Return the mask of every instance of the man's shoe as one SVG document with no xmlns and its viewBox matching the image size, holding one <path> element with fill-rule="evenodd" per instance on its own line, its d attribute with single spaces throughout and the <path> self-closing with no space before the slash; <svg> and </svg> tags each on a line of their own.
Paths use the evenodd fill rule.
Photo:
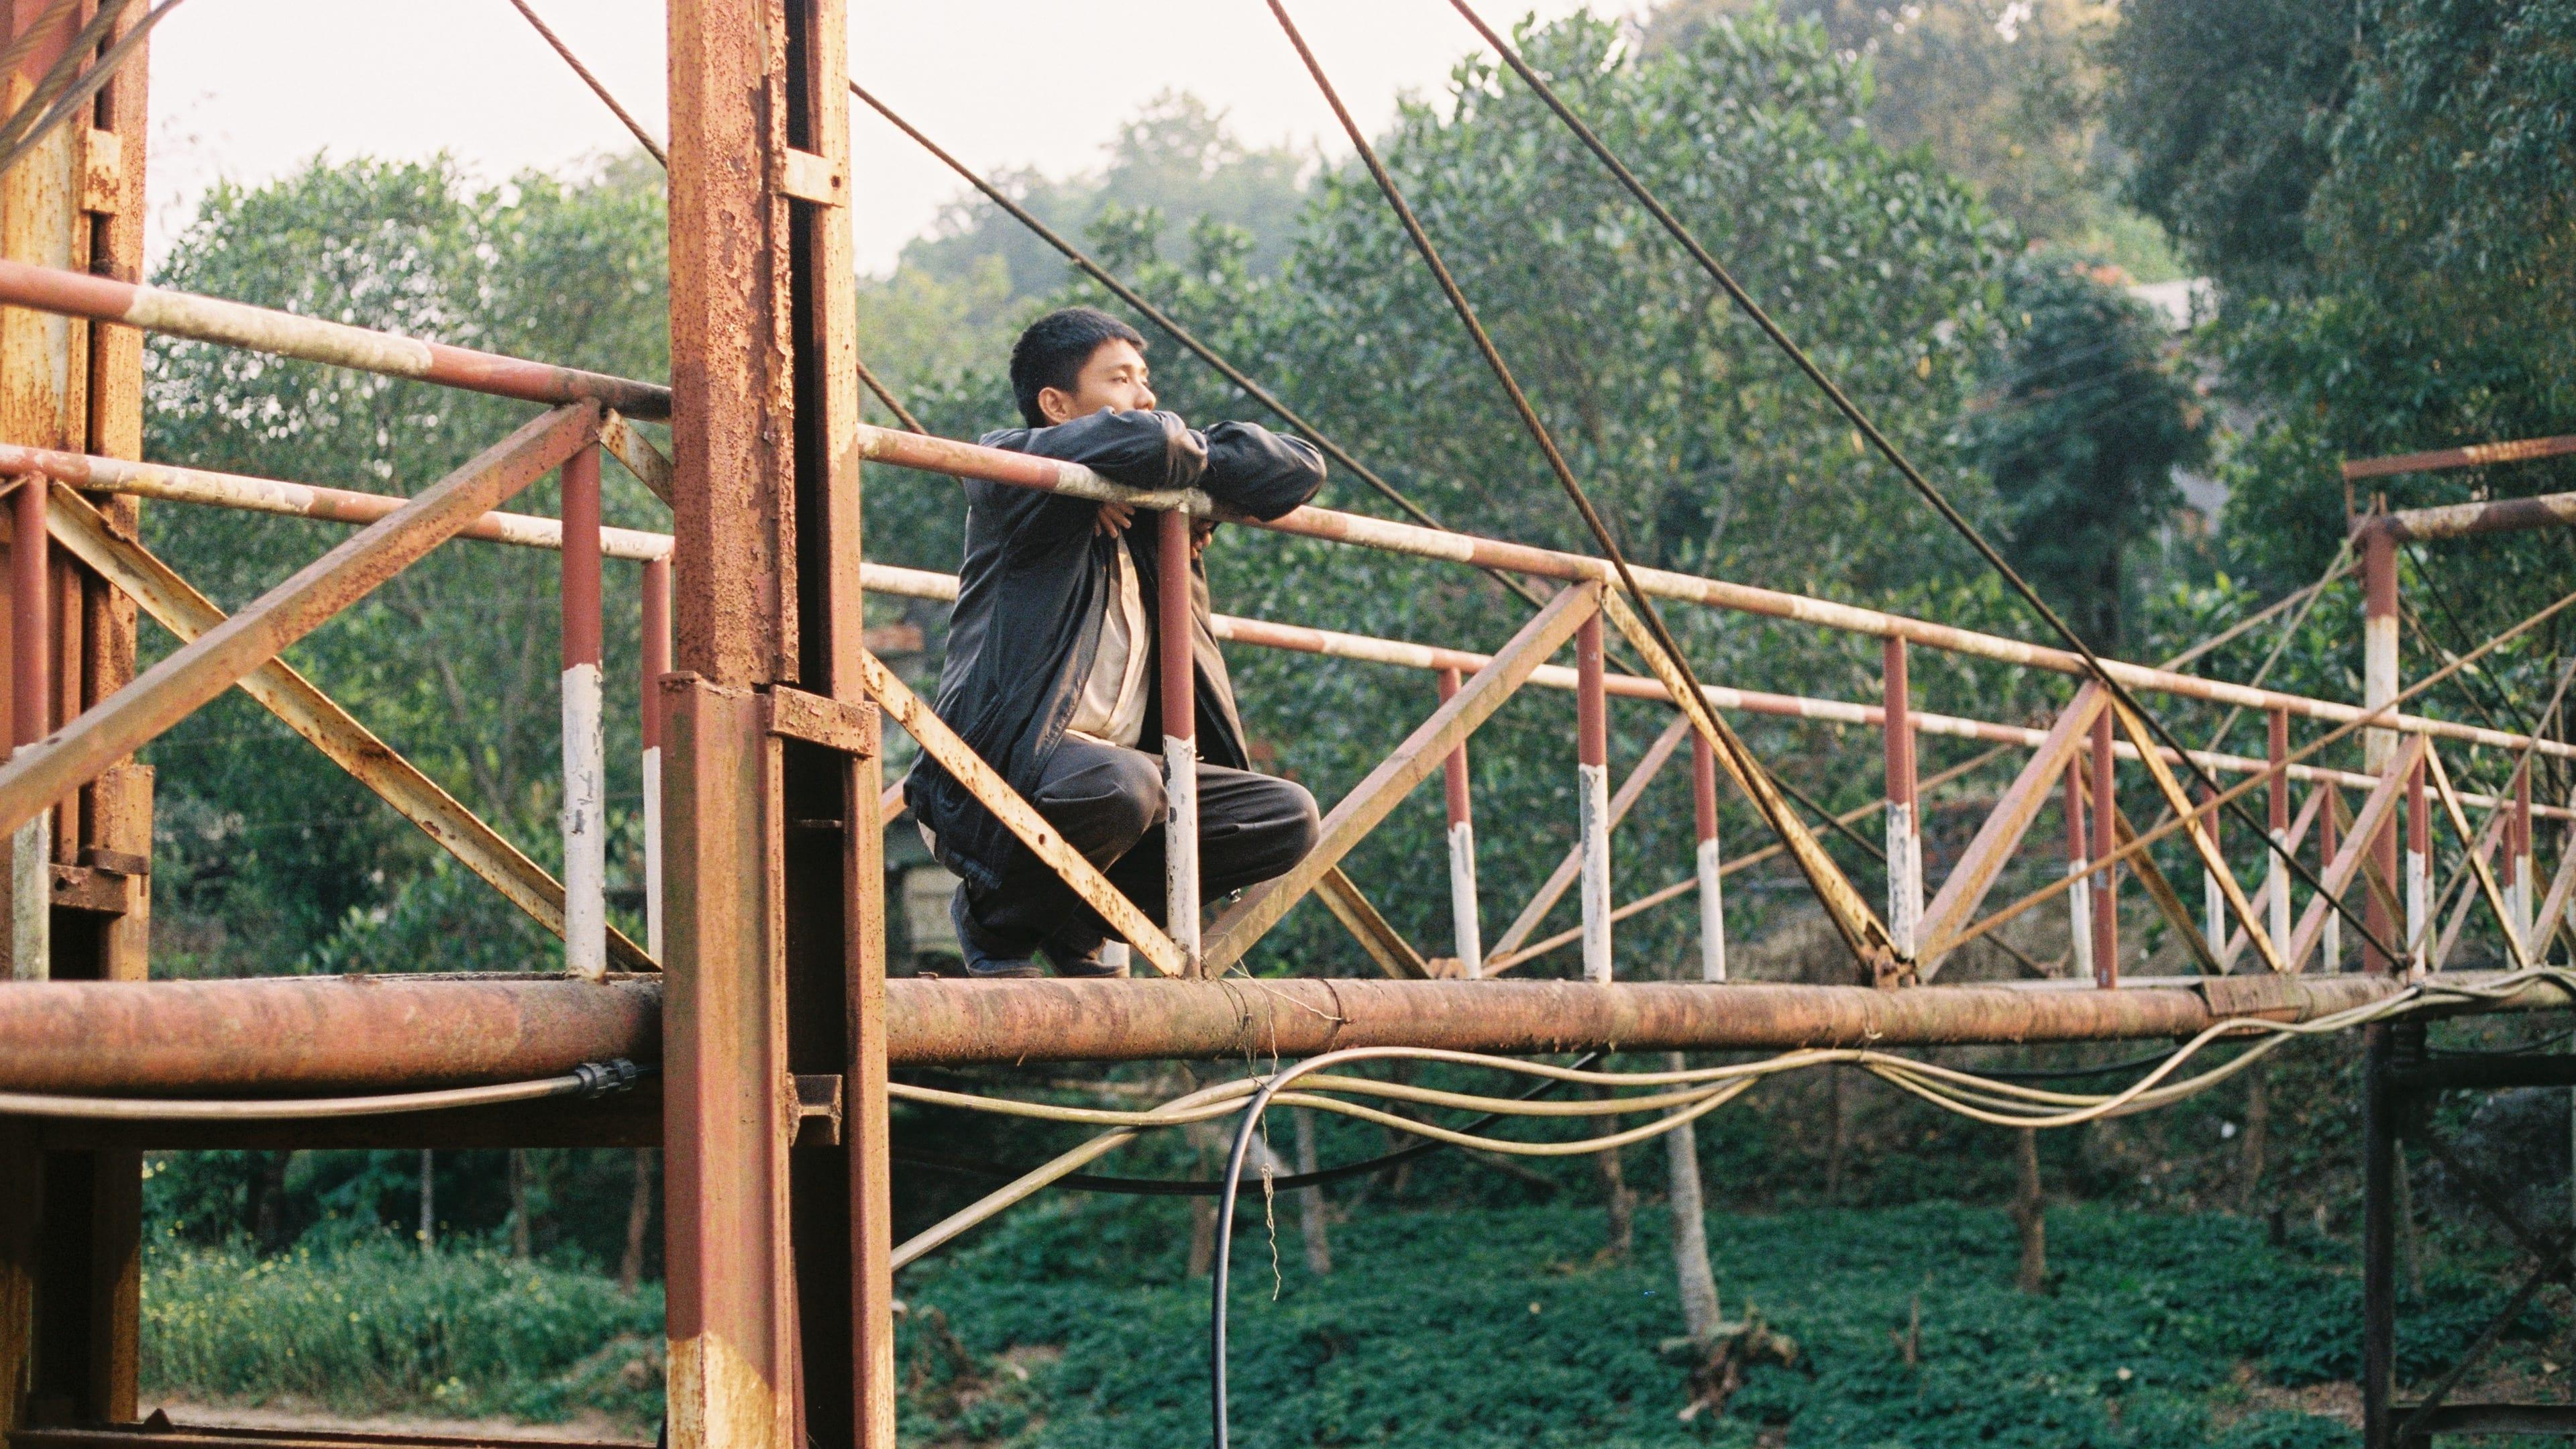
<svg viewBox="0 0 2576 1449">
<path fill-rule="evenodd" d="M 967 904 L 965 889 L 961 884 L 952 895 L 950 914 L 959 940 L 965 973 L 971 979 L 1007 979 L 1040 977 L 1043 973 L 1036 961 L 1024 950 L 1014 956 L 1012 947 L 979 926 Z"/>
<path fill-rule="evenodd" d="M 1068 935 L 1049 940 L 1043 948 L 1055 965 L 1058 976 L 1068 978 L 1127 978 L 1130 974 L 1130 953 L 1124 942 L 1111 942 L 1106 937 L 1094 934 Z"/>
</svg>

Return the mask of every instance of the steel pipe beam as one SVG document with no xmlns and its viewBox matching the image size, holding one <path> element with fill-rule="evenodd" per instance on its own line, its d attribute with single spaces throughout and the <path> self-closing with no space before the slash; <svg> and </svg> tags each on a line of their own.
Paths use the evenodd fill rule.
<svg viewBox="0 0 2576 1449">
<path fill-rule="evenodd" d="M 888 1059 L 897 1066 L 1058 1060 L 1271 1059 L 1353 1046 L 1398 1044 L 1524 1054 L 1579 1050 L 1770 1050 L 1812 1046 L 1920 1046 L 2172 1038 L 2236 1017 L 2305 1020 L 2384 997 L 2405 985 L 2383 973 L 2324 975 L 2135 980 L 2108 992 L 2078 980 L 1903 989 L 1773 983 L 1270 979 L 1258 991 L 1221 981 L 896 978 L 885 983 Z M 392 1091 L 528 1079 L 611 1058 L 660 1061 L 666 985 L 661 978 L 613 976 L 602 986 L 561 977 L 417 977 L 27 983 L 0 990 L 0 1090 L 101 1094 L 275 1096 Z M 2458 1011 L 2555 1010 L 2572 1004 L 2557 986 L 2535 982 L 2511 999 Z M 2445 974 L 2468 985 L 2495 979 L 2487 972 Z"/>
<path fill-rule="evenodd" d="M 1616 585 L 1615 570 L 1603 559 L 1308 506 L 1273 520 L 1257 520 L 1219 507 L 1197 490 L 1141 491 L 1116 485 L 1080 466 L 943 439 L 861 426 L 858 445 L 870 460 L 1146 508 L 1172 508 L 1263 529 L 1398 553 L 1565 580 Z M 2078 653 L 1802 595 L 1657 569 L 1639 568 L 1634 573 L 1644 592 L 1660 597 L 1792 621 L 2073 676 L 2090 676 L 2091 668 Z M 2106 672 L 2129 688 L 2343 723 L 2363 718 L 2365 708 L 2107 659 Z M 2523 748 L 2527 736 L 2398 713 L 2385 722 L 2389 730 L 2431 734 L 2495 748 Z M 2542 753 L 2576 759 L 2576 744 L 2541 740 Z"/>
<path fill-rule="evenodd" d="M 142 330 L 551 405 L 596 401 L 635 417 L 662 418 L 670 416 L 671 390 L 660 385 L 429 342 L 265 308 L 23 262 L 0 260 L 0 304 L 130 326 Z"/>
</svg>

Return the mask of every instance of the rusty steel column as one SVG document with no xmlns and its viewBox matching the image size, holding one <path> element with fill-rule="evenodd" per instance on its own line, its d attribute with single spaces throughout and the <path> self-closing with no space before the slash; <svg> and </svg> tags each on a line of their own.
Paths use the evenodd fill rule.
<svg viewBox="0 0 2576 1449">
<path fill-rule="evenodd" d="M 1194 976 L 1200 973 L 1201 909 L 1195 727 L 1195 666 L 1192 648 L 1190 517 L 1177 508 L 1156 514 L 1156 650 L 1166 798 L 1165 839 L 1167 899 L 1166 928 Z"/>
<path fill-rule="evenodd" d="M 664 859 L 662 781 L 662 711 L 658 704 L 660 679 L 671 670 L 671 565 L 667 558 L 647 560 L 642 568 L 641 597 L 639 696 L 643 809 L 643 872 L 647 926 L 647 952 L 658 962 L 665 957 Z"/>
<path fill-rule="evenodd" d="M 2365 612 L 2364 625 L 2364 707 L 2372 710 L 2395 701 L 2399 689 L 2398 588 L 2393 531 L 2376 523 L 2363 530 Z M 2363 730 L 2365 769 L 2375 775 L 2384 774 L 2395 755 L 2399 737 L 2395 730 L 2374 728 Z M 2392 817 L 2368 844 L 2369 863 L 2391 885 L 2397 878 L 2396 822 Z M 2379 892 L 2364 889 L 2364 924 L 2373 939 L 2386 942 L 2393 933 L 2393 921 Z M 2393 970 L 2397 964 L 2386 959 L 2376 944 L 2365 942 L 2363 969 L 2375 971 Z"/>
<path fill-rule="evenodd" d="M 0 1133 L 0 1437 L 27 1423 L 136 1418 L 141 1160 L 132 1150 L 40 1150 L 34 1132 Z M 125 759 L 63 798 L 13 839 L 12 890 L 0 938 L 11 965 L 0 977 L 84 982 L 140 980 L 147 957 L 152 772 Z M 131 283 L 142 275 L 148 47 L 140 47 L 89 103 L 45 136 L 0 179 L 0 263 L 60 269 L 65 274 Z M 1 640 L 13 673 L 9 743 L 29 743 L 125 684 L 134 673 L 134 604 L 61 552 L 45 548 L 41 485 L 29 480 L 12 510 L 18 553 Z M 134 329 L 0 307 L 0 441 L 129 460 L 141 456 L 141 337 Z M 53 7 L 22 1 L 0 15 L 0 41 L 33 40 L 14 71 L 0 76 L 0 113 L 16 113 L 97 6 Z M 86 906 L 57 906 L 51 898 L 56 865 L 103 886 Z M 132 500 L 102 500 L 112 522 L 131 537 L 140 512 Z M 133 28 L 142 7 L 130 7 L 102 39 L 111 44 Z M 24 35 L 41 18 L 53 21 L 48 34 Z"/>
<path fill-rule="evenodd" d="M 2091 859 L 2104 860 L 2116 849 L 2116 803 L 2111 711 L 2106 709 L 2095 717 L 2090 755 L 2092 782 Z M 2100 986 L 2115 986 L 2119 978 L 2117 900 L 2118 866 L 2111 866 L 2094 875 L 2092 919 L 2094 978 Z"/>
<path fill-rule="evenodd" d="M 1702 980 L 1721 983 L 1727 979 L 1726 949 L 1718 813 L 1717 772 L 1713 749 L 1706 736 L 1694 729 L 1691 733 L 1692 755 L 1692 782 L 1696 844 L 1695 869 L 1700 905 L 1700 936 Z"/>
<path fill-rule="evenodd" d="M 1575 639 L 1577 674 L 1578 817 L 1583 966 L 1587 981 L 1606 982 L 1613 977 L 1609 791 L 1607 781 L 1607 733 L 1602 621 L 1596 609 L 1579 627 Z"/>
<path fill-rule="evenodd" d="M 1443 777 L 1454 946 L 1462 974 L 1471 979 L 1484 975 L 1472 812 L 1471 781 L 1466 741 L 1462 740 L 1443 761 Z M 1438 699 L 1445 704 L 1463 685 L 1460 669 L 1443 667 L 1437 674 Z"/>
<path fill-rule="evenodd" d="M 1911 960 L 1919 947 L 1918 932 L 1924 903 L 1916 783 L 1916 742 L 1911 719 L 1907 645 L 1902 639 L 1890 638 L 1883 642 L 1884 753 L 1887 803 L 1885 840 L 1888 880 L 1888 921 L 1893 948 L 1900 958 Z"/>
<path fill-rule="evenodd" d="M 662 680 L 668 841 L 665 1163 L 669 1439 L 672 1449 L 802 1449 L 797 1400 L 796 1287 L 789 1226 L 787 1045 L 777 768 L 754 689 L 775 679 L 794 639 L 792 565 L 779 548 L 794 500 L 794 389 L 787 200 L 773 185 L 784 163 L 786 21 L 777 0 L 669 0 L 670 226 L 675 672 Z"/>
<path fill-rule="evenodd" d="M 561 556 L 561 822 L 564 856 L 566 969 L 572 974 L 591 981 L 603 980 L 607 969 L 605 760 L 602 671 L 604 648 L 601 536 L 601 451 L 596 442 L 582 449 L 560 469 L 564 551 Z"/>
</svg>

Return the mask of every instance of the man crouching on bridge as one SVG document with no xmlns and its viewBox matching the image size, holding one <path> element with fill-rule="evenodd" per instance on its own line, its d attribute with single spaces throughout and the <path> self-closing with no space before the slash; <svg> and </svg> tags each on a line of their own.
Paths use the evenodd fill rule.
<svg viewBox="0 0 2576 1449">
<path fill-rule="evenodd" d="M 1157 664 L 1157 556 L 1151 528 L 1132 528 L 1132 507 L 969 479 L 964 558 L 935 712 L 1146 915 L 1159 921 L 1165 910 L 1162 757 L 1139 746 L 1161 737 Z M 1094 308 L 1068 308 L 1038 319 L 1017 340 L 1009 371 L 1025 427 L 985 435 L 983 445 L 1085 465 L 1110 481 L 1142 489 L 1197 488 L 1222 505 L 1265 520 L 1287 514 L 1318 492 L 1325 469 L 1313 445 L 1238 422 L 1197 430 L 1155 405 L 1138 332 Z M 936 857 L 963 880 L 950 906 L 970 977 L 1035 977 L 1041 948 L 1063 976 L 1125 975 L 1104 960 L 1106 921 L 926 754 L 906 778 L 906 796 Z M 1209 594 L 1198 558 L 1205 526 L 1193 536 L 1192 622 L 1201 876 L 1209 900 L 1285 872 L 1313 847 L 1319 826 L 1313 797 L 1297 784 L 1251 772 L 1230 684 L 1209 620 Z"/>
</svg>

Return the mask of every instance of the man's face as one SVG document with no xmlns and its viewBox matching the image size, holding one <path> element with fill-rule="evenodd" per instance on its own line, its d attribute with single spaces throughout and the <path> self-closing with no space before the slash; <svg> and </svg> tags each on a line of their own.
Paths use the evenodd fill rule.
<svg viewBox="0 0 2576 1449">
<path fill-rule="evenodd" d="M 1058 424 L 1108 408 L 1116 411 L 1151 410 L 1157 401 L 1149 383 L 1149 369 L 1139 349 L 1123 339 L 1111 339 L 1095 349 L 1078 374 L 1075 387 L 1071 392 L 1051 387 L 1040 390 L 1038 405 L 1051 424 Z"/>
</svg>

